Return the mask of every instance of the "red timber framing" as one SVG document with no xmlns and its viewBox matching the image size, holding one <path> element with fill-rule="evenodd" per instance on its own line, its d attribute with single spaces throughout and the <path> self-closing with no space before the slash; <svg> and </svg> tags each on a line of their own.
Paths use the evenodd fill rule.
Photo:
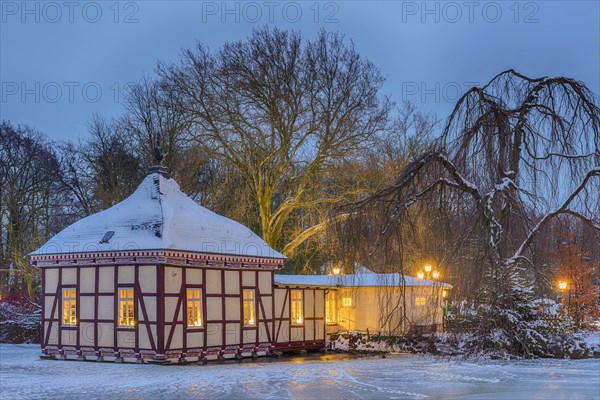
<svg viewBox="0 0 600 400">
<path fill-rule="evenodd" d="M 165 313 L 165 351 L 172 353 L 180 352 L 182 356 L 214 350 L 218 355 L 235 349 L 238 353 L 253 353 L 261 344 L 265 350 L 272 345 L 273 312 L 267 313 L 267 307 L 272 307 L 272 271 L 246 268 L 230 269 L 209 266 L 201 268 L 176 266 L 167 264 L 161 267 L 162 275 L 175 277 L 176 288 L 166 286 L 160 295 L 164 300 L 159 302 Z M 200 289 L 202 293 L 202 327 L 188 326 L 186 311 L 186 298 L 188 289 Z M 243 319 L 243 289 L 252 289 L 255 293 L 255 326 L 245 326 Z M 191 333 L 202 337 L 193 343 L 187 342 Z M 189 277 L 194 270 L 198 271 L 197 276 L 202 276 L 198 282 Z M 264 283 L 268 283 L 268 291 L 263 287 Z M 174 309 L 170 314 L 167 309 Z M 208 276 L 218 278 L 211 280 Z M 172 303 L 169 308 L 166 303 Z"/>
<path fill-rule="evenodd" d="M 212 255 L 162 251 L 105 253 L 33 256 L 32 264 L 42 268 L 43 295 L 42 310 L 43 317 L 42 348 L 44 353 L 64 357 L 91 358 L 107 361 L 184 358 L 192 354 L 200 357 L 215 349 L 219 355 L 230 354 L 232 348 L 238 349 L 236 354 L 255 355 L 259 351 L 269 352 L 276 345 L 274 331 L 275 324 L 273 272 L 282 266 L 284 260 L 278 259 Z M 132 327 L 119 327 L 119 290 L 123 288 L 132 288 L 134 292 L 134 317 L 137 323 Z M 202 327 L 187 326 L 186 295 L 188 287 L 201 289 Z M 76 326 L 62 326 L 62 291 L 67 288 L 76 288 L 77 322 Z M 253 289 L 255 294 L 255 326 L 243 326 L 243 289 Z M 151 289 L 142 283 L 141 270 L 147 275 L 148 268 L 153 268 L 154 282 Z M 220 318 L 212 318 L 208 304 L 212 297 L 220 307 Z M 207 274 L 212 271 L 220 276 L 218 287 L 208 289 L 212 284 Z M 124 269 L 134 272 L 132 278 L 122 279 Z M 192 337 L 195 332 L 200 334 L 194 343 L 188 343 L 188 336 Z M 172 271 L 179 271 L 178 283 L 173 281 Z M 230 306 L 235 303 L 238 312 L 232 313 Z M 200 276 L 196 281 L 189 279 L 188 275 Z M 211 339 L 210 334 L 219 336 L 220 340 Z M 65 280 L 65 270 L 70 278 Z M 214 329 L 209 333 L 209 323 Z"/>
<path fill-rule="evenodd" d="M 275 299 L 284 299 L 278 304 L 274 302 L 274 311 L 276 312 L 275 323 L 276 328 L 275 333 L 275 350 L 284 351 L 320 349 L 325 348 L 325 288 L 311 287 L 305 287 L 277 286 L 273 284 L 275 293 L 280 292 L 279 296 L 275 295 Z M 302 310 L 303 320 L 302 324 L 294 324 L 291 320 L 291 290 L 298 290 L 302 292 Z"/>
</svg>

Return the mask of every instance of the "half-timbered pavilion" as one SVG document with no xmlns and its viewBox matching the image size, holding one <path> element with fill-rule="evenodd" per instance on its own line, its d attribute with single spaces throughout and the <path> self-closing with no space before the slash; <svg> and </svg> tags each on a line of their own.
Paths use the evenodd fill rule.
<svg viewBox="0 0 600 400">
<path fill-rule="evenodd" d="M 43 318 L 41 350 L 47 357 L 125 362 L 175 362 L 263 355 L 274 351 L 323 348 L 325 344 L 325 288 L 289 289 L 274 286 L 274 272 L 282 268 L 285 257 L 271 248 L 259 237 L 243 225 L 207 210 L 185 195 L 163 167 L 154 167 L 131 196 L 111 208 L 79 220 L 56 235 L 31 255 L 31 263 L 41 269 Z"/>
</svg>

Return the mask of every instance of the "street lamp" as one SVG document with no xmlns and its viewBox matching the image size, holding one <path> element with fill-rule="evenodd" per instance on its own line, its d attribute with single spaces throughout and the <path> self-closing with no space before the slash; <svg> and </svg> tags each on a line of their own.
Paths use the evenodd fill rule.
<svg viewBox="0 0 600 400">
<path fill-rule="evenodd" d="M 426 264 L 423 266 L 423 270 L 418 271 L 417 274 L 418 279 L 425 279 L 423 278 L 437 280 L 440 276 L 440 275 L 439 271 L 435 270 L 433 270 L 433 268 L 431 264 Z"/>
<path fill-rule="evenodd" d="M 571 296 L 571 289 L 568 282 L 564 280 L 562 280 L 558 282 L 558 287 L 561 292 L 564 292 L 568 287 L 569 291 L 567 309 L 567 314 L 568 314 L 570 310 Z M 561 301 L 562 303 L 562 298 Z"/>
<path fill-rule="evenodd" d="M 339 265 L 338 267 L 337 265 L 333 267 L 332 267 L 331 271 L 333 275 L 339 275 L 341 273 L 341 269 Z"/>
</svg>

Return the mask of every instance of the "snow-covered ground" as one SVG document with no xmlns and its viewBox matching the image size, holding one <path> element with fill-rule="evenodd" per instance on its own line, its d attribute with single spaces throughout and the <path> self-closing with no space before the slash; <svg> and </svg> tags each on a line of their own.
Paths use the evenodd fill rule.
<svg viewBox="0 0 600 400">
<path fill-rule="evenodd" d="M 354 358 L 332 354 L 305 357 L 286 357 L 278 359 L 260 359 L 255 362 L 249 360 L 242 363 L 175 366 L 163 366 L 64 361 L 44 361 L 39 359 L 39 347 L 35 345 L 0 345 L 0 399 L 82 399 L 87 400 L 104 398 L 147 399 L 183 399 L 256 398 L 260 399 L 315 398 L 478 399 L 600 399 L 600 359 L 572 360 L 541 360 L 474 363 L 443 360 L 427 356 L 391 355 L 384 359 L 377 357 Z"/>
</svg>

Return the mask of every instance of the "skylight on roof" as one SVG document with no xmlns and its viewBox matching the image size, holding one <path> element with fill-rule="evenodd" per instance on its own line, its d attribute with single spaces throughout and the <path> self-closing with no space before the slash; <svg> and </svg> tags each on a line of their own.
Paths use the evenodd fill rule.
<svg viewBox="0 0 600 400">
<path fill-rule="evenodd" d="M 104 236 L 100 242 L 100 244 L 108 243 L 111 238 L 112 238 L 115 233 L 114 231 L 107 231 Z"/>
</svg>

